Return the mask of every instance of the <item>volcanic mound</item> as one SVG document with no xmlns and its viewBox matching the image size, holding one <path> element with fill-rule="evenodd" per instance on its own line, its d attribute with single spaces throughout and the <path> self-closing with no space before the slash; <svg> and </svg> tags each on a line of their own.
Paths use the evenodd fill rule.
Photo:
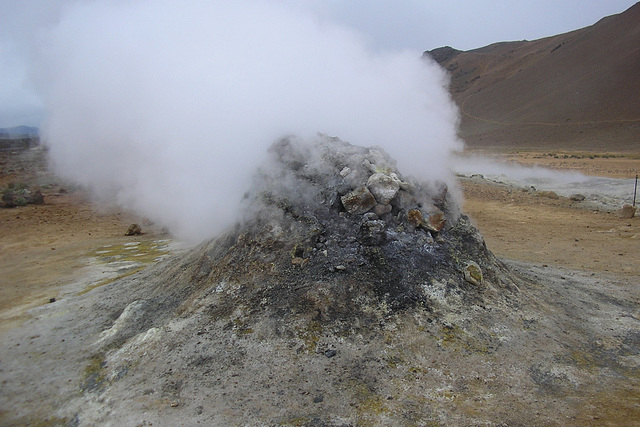
<svg viewBox="0 0 640 427">
<path fill-rule="evenodd" d="M 488 251 L 480 234 L 460 211 L 444 182 L 421 182 L 401 174 L 395 163 L 382 149 L 358 147 L 323 135 L 311 143 L 288 137 L 269 148 L 269 159 L 256 174 L 254 186 L 243 200 L 243 216 L 235 229 L 196 248 L 183 258 L 158 266 L 134 281 L 127 307 L 117 307 L 118 319 L 102 333 L 97 346 L 105 352 L 103 381 L 113 387 L 125 380 L 142 355 L 173 359 L 171 373 L 154 372 L 151 377 L 171 376 L 176 399 L 191 381 L 179 372 L 183 369 L 207 381 L 221 401 L 260 411 L 259 421 L 289 422 L 309 414 L 300 412 L 299 401 L 288 407 L 281 404 L 308 395 L 304 400 L 317 400 L 317 417 L 327 423 L 349 421 L 350 415 L 374 410 L 374 414 L 401 405 L 386 398 L 397 396 L 396 386 L 376 377 L 407 358 L 385 349 L 385 342 L 393 341 L 396 328 L 410 328 L 438 348 L 459 326 L 448 323 L 458 314 L 501 303 L 518 292 L 505 267 Z M 469 347 L 487 349 L 499 345 L 480 322 L 469 327 L 486 338 Z M 306 378 L 304 390 L 286 384 L 302 373 Z M 337 398 L 337 387 L 348 387 L 354 399 Z M 168 326 L 178 321 L 182 333 L 169 339 Z M 332 374 L 323 365 L 336 365 L 333 359 L 347 362 Z M 268 395 L 246 400 L 250 390 Z M 152 385 L 135 382 L 139 387 L 148 388 Z M 103 383 L 90 386 L 101 389 Z"/>
<path fill-rule="evenodd" d="M 154 299 L 146 298 L 136 302 L 138 321 L 133 322 L 131 331 L 121 325 L 113 336 L 123 340 L 146 329 L 176 310 L 182 315 L 201 312 L 235 330 L 250 331 L 257 335 L 290 335 L 315 325 L 336 334 L 371 333 L 384 317 L 408 310 L 420 312 L 433 321 L 458 308 L 483 305 L 486 298 L 507 298 L 517 289 L 505 269 L 488 250 L 480 234 L 462 214 L 443 182 L 424 183 L 400 174 L 394 161 L 382 149 L 357 147 L 337 139 L 322 136 L 311 143 L 287 137 L 269 148 L 269 159 L 257 172 L 251 191 L 245 194 L 242 207 L 243 215 L 233 230 L 202 245 L 171 267 L 163 266 L 149 276 L 159 276 L 152 285 Z M 318 347 L 307 342 L 299 346 L 303 352 L 316 352 Z"/>
</svg>

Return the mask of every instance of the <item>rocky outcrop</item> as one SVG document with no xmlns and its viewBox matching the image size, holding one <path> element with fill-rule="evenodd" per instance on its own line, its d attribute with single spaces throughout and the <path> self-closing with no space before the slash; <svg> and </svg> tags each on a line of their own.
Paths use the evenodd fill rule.
<svg viewBox="0 0 640 427">
<path fill-rule="evenodd" d="M 357 147 L 334 138 L 321 137 L 311 142 L 289 138 L 279 141 L 269 149 L 269 158 L 256 175 L 253 188 L 245 195 L 242 220 L 234 230 L 202 246 L 183 260 L 179 271 L 189 272 L 188 278 L 171 278 L 171 284 L 161 285 L 162 294 L 176 289 L 177 283 L 189 283 L 189 300 L 203 298 L 219 319 L 228 318 L 240 301 L 252 314 L 246 318 L 246 329 L 271 324 L 278 319 L 280 331 L 295 333 L 296 323 L 318 322 L 336 332 L 371 327 L 377 322 L 371 314 L 371 307 L 384 307 L 390 314 L 409 310 L 427 310 L 428 316 L 437 318 L 468 303 L 483 304 L 486 298 L 504 297 L 518 291 L 507 271 L 487 249 L 482 236 L 459 211 L 457 204 L 443 183 L 425 183 L 401 174 L 394 161 L 380 148 Z M 175 306 L 164 302 L 146 321 Z M 203 308 L 199 303 L 182 309 L 190 312 Z M 469 265 L 476 266 L 481 276 L 469 272 Z"/>
<path fill-rule="evenodd" d="M 462 52 L 462 51 L 453 48 L 449 46 L 445 46 L 443 47 L 437 48 L 423 53 L 423 57 L 430 57 L 434 60 L 439 64 L 440 64 L 454 58 Z"/>
</svg>

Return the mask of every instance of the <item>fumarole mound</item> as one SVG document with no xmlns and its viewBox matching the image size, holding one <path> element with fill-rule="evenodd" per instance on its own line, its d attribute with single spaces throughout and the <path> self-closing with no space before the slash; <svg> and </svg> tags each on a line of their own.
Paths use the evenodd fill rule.
<svg viewBox="0 0 640 427">
<path fill-rule="evenodd" d="M 634 332 L 633 302 L 617 297 L 613 285 L 606 296 L 585 279 L 569 281 L 546 269 L 544 284 L 526 266 L 516 275 L 488 251 L 480 234 L 461 213 L 444 183 L 418 181 L 397 171 L 396 164 L 382 149 L 357 147 L 324 135 L 309 143 L 291 137 L 275 143 L 243 202 L 241 218 L 235 228 L 181 256 L 160 263 L 140 273 L 93 290 L 59 316 L 54 330 L 67 329 L 66 363 L 56 366 L 55 373 L 79 371 L 79 392 L 65 381 L 55 394 L 42 385 L 42 402 L 54 401 L 55 416 L 71 425 L 315 425 L 581 425 L 590 415 L 583 408 L 611 407 L 623 415 L 633 403 L 638 380 L 636 360 L 623 357 L 640 354 L 640 335 Z"/>
</svg>

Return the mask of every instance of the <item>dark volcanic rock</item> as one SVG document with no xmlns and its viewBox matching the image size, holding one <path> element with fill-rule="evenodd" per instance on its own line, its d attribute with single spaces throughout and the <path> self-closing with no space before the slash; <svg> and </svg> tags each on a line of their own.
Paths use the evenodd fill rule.
<svg viewBox="0 0 640 427">
<path fill-rule="evenodd" d="M 453 48 L 449 46 L 445 46 L 428 51 L 423 52 L 423 56 L 428 56 L 434 59 L 439 64 L 453 58 L 463 52 Z"/>
</svg>

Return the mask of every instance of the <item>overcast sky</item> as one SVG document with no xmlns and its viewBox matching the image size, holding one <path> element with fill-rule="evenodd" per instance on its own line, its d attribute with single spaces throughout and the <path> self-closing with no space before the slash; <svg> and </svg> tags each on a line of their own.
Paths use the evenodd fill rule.
<svg viewBox="0 0 640 427">
<path fill-rule="evenodd" d="M 622 12 L 634 4 L 633 0 L 506 0 L 501 1 L 467 0 L 281 0 L 299 8 L 310 8 L 323 19 L 347 26 L 360 32 L 373 49 L 384 50 L 413 49 L 419 54 L 423 51 L 446 45 L 465 50 L 481 47 L 494 42 L 526 39 L 531 40 L 569 31 L 593 24 L 603 17 Z M 75 0 L 0 0 L 0 62 L 2 69 L 0 76 L 0 128 L 24 124 L 38 126 L 45 115 L 35 88 L 29 78 L 33 71 L 28 60 L 29 47 L 37 43 L 38 29 L 54 23 L 62 5 L 70 3 Z M 180 2 L 176 1 L 176 7 L 180 8 Z"/>
</svg>

